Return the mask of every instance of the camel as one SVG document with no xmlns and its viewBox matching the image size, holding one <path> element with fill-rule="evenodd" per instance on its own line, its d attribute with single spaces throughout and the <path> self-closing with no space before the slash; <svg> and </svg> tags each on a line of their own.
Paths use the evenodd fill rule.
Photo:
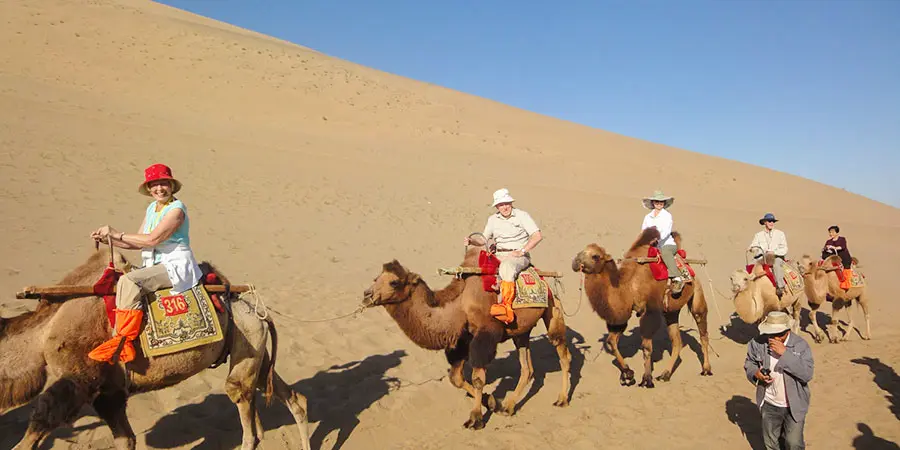
<svg viewBox="0 0 900 450">
<path fill-rule="evenodd" d="M 849 337 L 849 330 L 856 329 L 850 307 L 854 300 L 863 312 L 866 325 L 866 334 L 860 333 L 863 340 L 871 339 L 869 308 L 869 300 L 865 285 L 860 287 L 854 287 L 846 291 L 840 288 L 840 282 L 835 271 L 843 268 L 839 256 L 834 255 L 823 261 L 821 266 L 808 255 L 804 255 L 799 263 L 799 268 L 805 282 L 805 289 L 807 298 L 811 311 L 811 321 L 814 328 L 814 338 L 818 343 L 828 337 L 831 343 L 846 341 Z M 832 303 L 832 313 L 830 322 L 826 324 L 827 336 L 819 327 L 816 319 L 817 311 L 826 301 Z M 846 307 L 849 329 L 838 338 L 838 323 L 835 319 L 840 311 Z M 857 260 L 853 258 L 855 265 Z"/>
<path fill-rule="evenodd" d="M 476 275 L 453 280 L 443 289 L 433 292 L 419 275 L 407 270 L 396 260 L 383 264 L 382 271 L 364 293 L 364 305 L 369 306 L 382 306 L 411 340 L 420 347 L 431 350 L 443 350 L 450 365 L 449 380 L 454 387 L 465 390 L 473 399 L 474 405 L 464 427 L 475 430 L 485 427 L 481 403 L 485 400 L 489 408 L 502 415 L 514 415 L 519 400 L 532 380 L 534 372 L 529 346 L 531 331 L 541 318 L 547 329 L 548 340 L 557 350 L 563 375 L 561 390 L 554 405 L 560 407 L 568 406 L 570 383 L 569 375 L 571 356 L 566 345 L 566 327 L 561 309 L 556 298 L 551 297 L 549 308 L 530 308 L 516 309 L 516 320 L 508 326 L 490 316 L 490 305 L 497 301 L 497 294 L 484 291 L 481 277 Z M 492 395 L 483 395 L 483 389 L 486 383 L 486 369 L 496 355 L 498 344 L 511 338 L 517 349 L 520 366 L 520 376 L 515 390 L 499 406 Z M 469 245 L 463 266 L 477 267 L 478 254 L 484 245 Z M 466 360 L 472 364 L 471 384 L 465 380 L 463 371 Z"/>
<path fill-rule="evenodd" d="M 793 294 L 790 289 L 785 289 L 780 299 L 777 295 L 776 288 L 766 275 L 764 268 L 760 263 L 756 263 L 751 274 L 744 270 L 736 270 L 731 276 L 732 290 L 735 296 L 733 300 L 736 313 L 742 321 L 748 324 L 758 324 L 771 311 L 782 311 L 787 312 L 790 307 L 794 322 L 792 331 L 796 333 L 799 328 L 799 317 L 801 309 L 800 299 L 803 293 L 799 291 Z"/>
<path fill-rule="evenodd" d="M 170 387 L 203 371 L 217 361 L 230 341 L 230 366 L 225 385 L 226 394 L 237 405 L 243 431 L 242 450 L 253 450 L 262 438 L 263 431 L 257 412 L 255 389 L 263 390 L 268 402 L 273 394 L 288 407 L 299 426 L 304 450 L 310 450 L 307 423 L 306 398 L 292 390 L 276 372 L 277 336 L 272 319 L 259 320 L 250 303 L 241 299 L 229 298 L 233 313 L 234 324 L 230 337 L 218 342 L 163 356 L 148 359 L 136 344 L 137 358 L 124 366 L 93 361 L 86 356 L 98 344 L 108 339 L 112 332 L 101 299 L 92 296 L 53 302 L 41 300 L 35 311 L 0 320 L 0 414 L 33 401 L 36 405 L 25 434 L 15 449 L 36 449 L 44 438 L 56 428 L 73 421 L 83 405 L 90 404 L 111 429 L 117 449 L 134 450 L 137 440 L 125 412 L 128 395 Z M 109 262 L 107 251 L 97 251 L 83 264 L 64 277 L 59 285 L 92 285 L 100 276 Z M 116 251 L 113 264 L 120 269 L 128 266 L 127 260 Z M 271 358 L 266 350 L 267 334 L 272 338 Z M 226 314 L 218 314 L 224 330 L 227 319 Z M 209 263 L 203 263 L 207 270 L 216 271 Z"/>
<path fill-rule="evenodd" d="M 687 283 L 679 296 L 673 296 L 665 281 L 657 281 L 653 276 L 649 267 L 636 261 L 636 257 L 645 257 L 651 244 L 659 239 L 659 231 L 652 227 L 643 231 L 625 255 L 625 259 L 619 267 L 613 257 L 597 244 L 590 244 L 573 258 L 572 271 L 584 273 L 584 288 L 593 309 L 607 324 L 609 334 L 605 344 L 606 350 L 614 355 L 620 372 L 620 383 L 624 386 L 632 386 L 635 382 L 633 370 L 629 368 L 618 348 L 618 341 L 625 330 L 633 309 L 639 314 L 644 364 L 644 372 L 639 387 L 653 388 L 652 365 L 652 338 L 660 325 L 660 313 L 664 317 L 672 345 L 670 360 L 665 370 L 656 380 L 669 381 L 679 358 L 682 344 L 678 320 L 681 309 L 687 305 L 698 327 L 702 350 L 702 376 L 712 376 L 712 372 L 708 354 L 709 340 L 707 325 L 708 306 L 699 283 Z M 677 246 L 681 249 L 681 236 L 673 231 Z"/>
</svg>

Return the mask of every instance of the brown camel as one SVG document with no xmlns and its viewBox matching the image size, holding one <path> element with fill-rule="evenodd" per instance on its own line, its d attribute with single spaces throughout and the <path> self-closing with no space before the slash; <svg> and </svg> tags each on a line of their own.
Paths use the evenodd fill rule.
<svg viewBox="0 0 900 450">
<path fill-rule="evenodd" d="M 790 289 L 786 289 L 780 299 L 777 295 L 776 288 L 767 276 L 762 264 L 756 263 L 751 274 L 744 270 L 737 270 L 731 275 L 732 291 L 735 296 L 733 300 L 735 310 L 742 321 L 749 324 L 758 324 L 771 311 L 782 311 L 787 312 L 790 307 L 794 321 L 793 332 L 797 332 L 799 328 L 799 317 L 801 309 L 800 301 L 803 291 L 792 293 Z"/>
<path fill-rule="evenodd" d="M 366 306 L 383 306 L 408 337 L 419 346 L 431 350 L 444 350 L 450 366 L 449 378 L 452 385 L 466 391 L 473 398 L 474 406 L 464 427 L 478 430 L 484 427 L 482 404 L 485 399 L 488 407 L 501 414 L 512 415 L 533 376 L 534 371 L 529 348 L 531 330 L 543 318 L 549 341 L 557 350 L 563 375 L 562 388 L 554 405 L 563 407 L 569 404 L 569 373 L 571 356 L 565 343 L 566 327 L 562 312 L 555 298 L 550 298 L 550 307 L 516 309 L 516 321 L 506 326 L 489 314 L 490 305 L 497 301 L 497 294 L 484 291 L 481 277 L 476 275 L 454 280 L 442 290 L 432 291 L 418 274 L 411 273 L 395 260 L 385 264 L 373 284 L 364 294 Z M 492 395 L 483 395 L 483 389 L 486 383 L 486 368 L 496 356 L 497 344 L 511 338 L 519 352 L 520 376 L 515 390 L 499 406 Z M 477 267 L 478 253 L 484 246 L 468 246 L 464 266 Z M 472 383 L 466 382 L 463 371 L 466 360 L 470 361 L 472 368 Z"/>
<path fill-rule="evenodd" d="M 644 363 L 644 372 L 640 386 L 654 388 L 652 373 L 652 338 L 660 325 L 660 313 L 664 317 L 672 345 L 671 358 L 665 370 L 657 379 L 663 381 L 669 381 L 679 358 L 682 344 L 678 320 L 681 308 L 687 305 L 697 324 L 702 348 L 702 376 L 712 376 L 708 353 L 709 339 L 707 328 L 707 305 L 699 283 L 687 283 L 679 296 L 673 296 L 665 281 L 659 281 L 654 278 L 649 267 L 636 261 L 637 257 L 646 257 L 650 244 L 659 239 L 659 232 L 654 228 L 645 229 L 628 251 L 620 266 L 603 248 L 596 244 L 590 244 L 573 259 L 572 270 L 584 273 L 584 288 L 593 309 L 607 324 L 609 335 L 605 343 L 606 350 L 614 355 L 620 371 L 621 385 L 628 386 L 635 384 L 634 374 L 619 351 L 618 342 L 626 327 L 633 309 L 639 313 Z M 681 237 L 676 233 L 672 233 L 680 249 Z"/>
<path fill-rule="evenodd" d="M 106 317 L 103 301 L 95 297 L 81 297 L 62 302 L 41 301 L 35 311 L 11 318 L 0 319 L 0 413 L 37 400 L 25 436 L 15 448 L 20 450 L 37 448 L 45 437 L 56 428 L 74 420 L 83 405 L 90 404 L 110 428 L 118 449 L 135 449 L 136 437 L 125 413 L 128 395 L 171 387 L 211 366 L 221 355 L 228 339 L 165 356 L 147 358 L 138 347 L 136 359 L 127 364 L 127 376 L 122 366 L 96 362 L 87 357 L 88 352 L 111 335 L 112 330 Z M 231 334 L 230 369 L 226 379 L 225 391 L 238 408 L 243 429 L 242 450 L 255 449 L 263 433 L 255 401 L 255 389 L 264 390 L 268 402 L 273 394 L 289 408 L 299 427 L 304 449 L 309 450 L 307 422 L 306 399 L 292 390 L 276 373 L 277 336 L 273 321 L 268 319 L 264 322 L 258 319 L 251 304 L 241 299 L 229 299 L 234 315 L 234 327 Z M 108 262 L 106 251 L 98 251 L 61 281 L 65 285 L 91 285 L 99 278 Z M 116 252 L 116 268 L 127 267 L 127 260 Z M 266 349 L 267 329 L 272 338 L 271 359 Z M 219 318 L 224 327 L 227 317 L 220 313 Z M 211 271 L 213 266 L 204 263 Z"/>
<path fill-rule="evenodd" d="M 814 338 L 818 343 L 828 337 L 831 343 L 837 343 L 848 339 L 850 330 L 859 330 L 855 327 L 850 307 L 855 299 L 865 318 L 866 332 L 860 334 L 863 340 L 871 339 L 869 308 L 869 300 L 865 285 L 860 287 L 853 287 L 846 291 L 840 287 L 840 281 L 835 271 L 843 269 L 839 256 L 834 255 L 823 261 L 821 266 L 808 255 L 804 255 L 798 265 L 805 282 L 805 289 L 807 298 L 811 311 L 811 321 L 814 328 Z M 817 311 L 826 301 L 832 303 L 832 313 L 830 322 L 826 325 L 827 337 L 819 327 L 816 319 Z M 839 312 L 846 308 L 849 330 L 844 331 L 838 338 L 838 327 L 839 323 L 836 319 Z"/>
</svg>

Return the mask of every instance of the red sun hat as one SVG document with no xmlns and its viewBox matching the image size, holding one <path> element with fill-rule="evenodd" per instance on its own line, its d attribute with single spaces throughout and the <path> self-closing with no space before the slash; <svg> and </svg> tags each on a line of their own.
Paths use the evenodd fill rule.
<svg viewBox="0 0 900 450">
<path fill-rule="evenodd" d="M 153 164 L 145 169 L 145 180 L 139 187 L 138 192 L 147 196 L 151 196 L 148 185 L 150 182 L 160 180 L 170 180 L 173 185 L 173 194 L 179 192 L 182 186 L 182 184 L 172 176 L 172 172 L 170 168 L 163 164 Z"/>
</svg>

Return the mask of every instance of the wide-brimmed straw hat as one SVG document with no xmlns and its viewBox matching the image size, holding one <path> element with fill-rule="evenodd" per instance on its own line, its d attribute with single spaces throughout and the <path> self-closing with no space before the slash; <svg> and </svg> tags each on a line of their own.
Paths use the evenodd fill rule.
<svg viewBox="0 0 900 450">
<path fill-rule="evenodd" d="M 773 213 L 767 213 L 760 219 L 759 220 L 759 224 L 762 225 L 766 222 L 769 221 L 777 222 L 778 221 Z"/>
<path fill-rule="evenodd" d="M 643 204 L 645 208 L 650 209 L 654 209 L 652 201 L 661 201 L 665 202 L 664 208 L 668 209 L 674 202 L 674 197 L 664 195 L 661 190 L 655 190 L 652 196 L 643 198 Z"/>
<path fill-rule="evenodd" d="M 779 311 L 774 311 L 769 313 L 760 324 L 758 327 L 760 333 L 764 335 L 776 335 L 792 328 L 793 324 L 793 320 L 787 313 Z"/>
<path fill-rule="evenodd" d="M 153 164 L 145 169 L 145 180 L 139 187 L 138 192 L 147 196 L 151 196 L 148 186 L 149 182 L 160 180 L 170 180 L 173 185 L 173 194 L 179 192 L 182 186 L 181 182 L 180 182 L 172 176 L 172 172 L 170 168 L 163 164 Z"/>
<path fill-rule="evenodd" d="M 492 206 L 496 207 L 498 204 L 505 203 L 509 203 L 514 202 L 514 199 L 506 188 L 501 188 L 493 193 L 493 202 Z"/>
</svg>

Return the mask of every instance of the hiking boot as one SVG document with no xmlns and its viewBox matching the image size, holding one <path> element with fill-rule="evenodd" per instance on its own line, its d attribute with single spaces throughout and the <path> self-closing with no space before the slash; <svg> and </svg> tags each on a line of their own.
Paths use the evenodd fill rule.
<svg viewBox="0 0 900 450">
<path fill-rule="evenodd" d="M 501 281 L 501 289 L 500 302 L 492 305 L 491 306 L 490 312 L 493 317 L 507 325 L 511 323 L 515 320 L 515 315 L 513 311 L 512 306 L 515 296 L 515 282 Z"/>
<path fill-rule="evenodd" d="M 142 310 L 133 310 L 117 309 L 116 313 L 115 326 L 116 336 L 93 349 L 88 355 L 90 359 L 101 362 L 111 362 L 117 349 L 122 345 L 120 352 L 118 361 L 122 363 L 126 363 L 135 359 L 135 349 L 132 341 L 138 338 L 144 314 Z"/>
<path fill-rule="evenodd" d="M 671 279 L 671 292 L 675 295 L 676 295 L 680 294 L 683 289 L 684 285 L 684 280 L 680 277 L 676 277 Z"/>
</svg>

